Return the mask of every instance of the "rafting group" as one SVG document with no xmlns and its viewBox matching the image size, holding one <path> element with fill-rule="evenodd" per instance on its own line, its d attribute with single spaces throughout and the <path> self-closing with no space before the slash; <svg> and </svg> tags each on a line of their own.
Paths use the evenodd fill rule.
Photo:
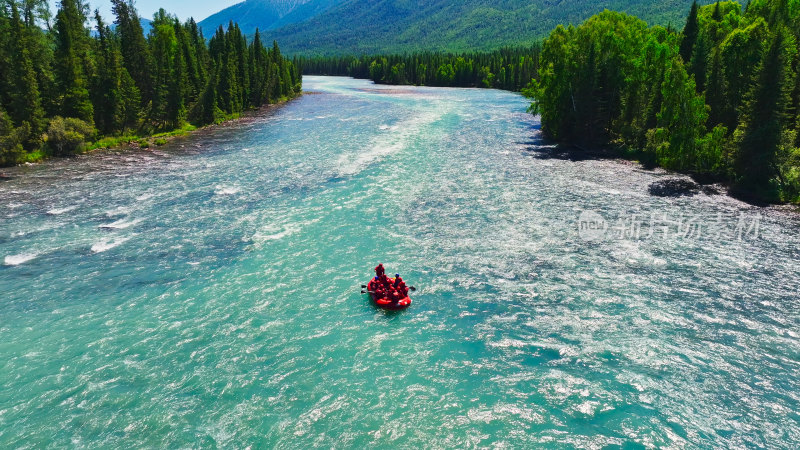
<svg viewBox="0 0 800 450">
<path fill-rule="evenodd" d="M 394 278 L 387 277 L 383 264 L 379 264 L 375 268 L 375 277 L 366 285 L 367 291 L 375 303 L 379 306 L 386 309 L 403 309 L 411 305 L 411 300 L 408 293 L 415 288 L 407 286 L 404 280 L 396 273 Z"/>
</svg>

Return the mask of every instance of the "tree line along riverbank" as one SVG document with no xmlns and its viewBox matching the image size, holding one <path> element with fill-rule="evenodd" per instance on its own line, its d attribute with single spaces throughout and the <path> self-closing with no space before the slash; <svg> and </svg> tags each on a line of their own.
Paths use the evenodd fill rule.
<svg viewBox="0 0 800 450">
<path fill-rule="evenodd" d="M 528 48 L 504 49 L 488 53 L 458 54 L 431 53 L 353 57 L 327 57 L 296 60 L 306 74 L 344 75 L 371 79 L 377 83 L 498 88 L 519 91 L 532 98 L 531 112 L 541 115 L 543 134 L 554 140 L 584 148 L 604 148 L 644 163 L 690 174 L 702 182 L 722 182 L 730 187 L 731 194 L 753 202 L 800 203 L 800 0 L 752 0 L 744 7 L 736 2 L 719 2 L 701 7 L 694 2 L 682 30 L 648 25 L 640 19 L 621 13 L 604 11 L 578 26 L 558 26 L 540 45 Z"/>
<path fill-rule="evenodd" d="M 300 69 L 282 55 L 277 42 L 265 47 L 258 31 L 248 41 L 235 22 L 217 29 L 208 41 L 192 18 L 183 23 L 162 9 L 154 15 L 151 30 L 145 35 L 132 1 L 112 0 L 115 26 L 109 26 L 96 10 L 92 16 L 93 29 L 88 28 L 88 4 L 80 0 L 62 0 L 54 17 L 46 0 L 19 1 L 11 0 L 0 8 L 0 167 L 130 142 L 145 146 L 162 143 L 172 135 L 187 133 L 196 127 L 236 117 L 246 110 L 286 100 L 300 94 L 302 81 Z"/>
</svg>

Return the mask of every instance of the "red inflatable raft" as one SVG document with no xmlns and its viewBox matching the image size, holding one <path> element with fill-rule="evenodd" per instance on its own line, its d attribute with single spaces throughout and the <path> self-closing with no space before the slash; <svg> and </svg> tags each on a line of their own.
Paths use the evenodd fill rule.
<svg viewBox="0 0 800 450">
<path fill-rule="evenodd" d="M 395 302 L 389 298 L 384 296 L 379 298 L 377 294 L 374 293 L 377 287 L 374 279 L 367 284 L 367 290 L 372 300 L 378 307 L 389 310 L 401 310 L 407 308 L 412 304 L 412 300 L 407 296 Z M 393 283 L 395 278 L 388 278 Z"/>
</svg>

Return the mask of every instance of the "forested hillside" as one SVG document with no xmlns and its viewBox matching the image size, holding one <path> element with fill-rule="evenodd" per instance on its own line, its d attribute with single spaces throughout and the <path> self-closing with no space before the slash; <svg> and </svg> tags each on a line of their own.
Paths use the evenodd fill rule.
<svg viewBox="0 0 800 450">
<path fill-rule="evenodd" d="M 86 142 L 107 136 L 106 142 L 126 141 L 137 135 L 145 135 L 216 122 L 248 109 L 296 95 L 300 91 L 301 77 L 298 69 L 282 55 L 276 43 L 266 49 L 257 32 L 249 45 L 238 26 L 232 23 L 225 30 L 220 26 L 208 43 L 193 19 L 183 23 L 162 9 L 153 18 L 151 29 L 146 37 L 133 4 L 122 0 L 112 0 L 116 26 L 112 29 L 96 11 L 92 19 L 94 32 L 88 28 L 87 5 L 80 0 L 63 0 L 53 19 L 44 0 L 19 2 L 5 2 L 0 11 L 0 166 L 38 159 L 46 154 L 63 155 L 80 150 Z"/>
<path fill-rule="evenodd" d="M 459 52 L 492 50 L 508 46 L 529 46 L 542 39 L 551 30 L 559 24 L 578 24 L 605 9 L 615 10 L 639 16 L 650 23 L 664 25 L 681 23 L 691 4 L 690 0 L 645 1 L 641 0 L 605 0 L 589 2 L 582 0 L 498 0 L 491 2 L 483 0 L 433 0 L 421 1 L 399 0 L 346 0 L 345 2 L 303 22 L 292 24 L 270 32 L 269 36 L 281 42 L 287 52 L 309 55 L 400 53 L 411 51 L 438 51 Z"/>
<path fill-rule="evenodd" d="M 225 25 L 232 21 L 238 23 L 242 31 L 248 35 L 252 35 L 256 29 L 269 30 L 281 27 L 290 24 L 301 22 L 324 12 L 335 5 L 343 2 L 345 0 L 247 0 L 224 9 L 199 22 L 200 27 L 205 30 L 215 29 L 221 25 Z"/>
</svg>

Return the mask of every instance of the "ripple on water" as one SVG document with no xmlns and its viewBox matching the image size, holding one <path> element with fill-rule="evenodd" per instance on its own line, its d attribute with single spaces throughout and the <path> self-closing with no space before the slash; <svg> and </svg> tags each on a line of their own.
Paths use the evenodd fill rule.
<svg viewBox="0 0 800 450">
<path fill-rule="evenodd" d="M 130 236 L 126 238 L 106 239 L 99 241 L 95 243 L 91 246 L 91 251 L 94 253 L 101 253 L 116 247 L 130 240 Z"/>
<path fill-rule="evenodd" d="M 8 266 L 14 266 L 26 263 L 38 257 L 40 255 L 37 253 L 23 253 L 15 255 L 7 255 L 4 259 L 4 264 Z"/>
</svg>

